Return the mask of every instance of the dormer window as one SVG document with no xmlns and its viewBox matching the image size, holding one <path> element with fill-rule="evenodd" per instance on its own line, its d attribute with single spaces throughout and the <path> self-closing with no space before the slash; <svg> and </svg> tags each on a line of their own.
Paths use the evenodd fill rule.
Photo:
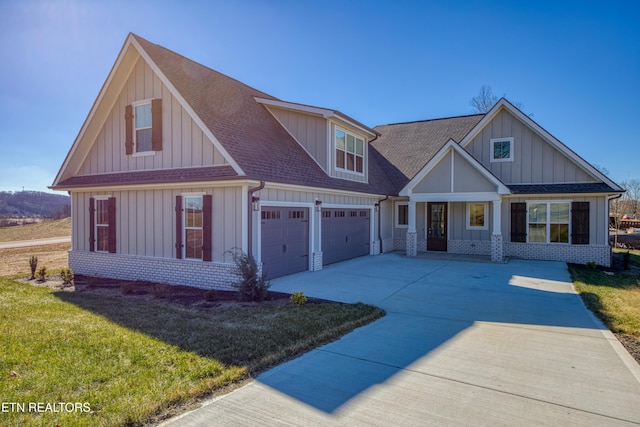
<svg viewBox="0 0 640 427">
<path fill-rule="evenodd" d="M 348 171 L 362 174 L 364 170 L 364 140 L 359 137 L 340 129 L 335 129 L 335 165 L 336 169 L 340 169 Z"/>
</svg>

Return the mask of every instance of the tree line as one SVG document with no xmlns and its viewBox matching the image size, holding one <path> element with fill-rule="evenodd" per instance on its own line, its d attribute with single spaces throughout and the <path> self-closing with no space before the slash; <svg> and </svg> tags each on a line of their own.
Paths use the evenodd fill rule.
<svg viewBox="0 0 640 427">
<path fill-rule="evenodd" d="M 0 192 L 0 219 L 15 218 L 50 218 L 55 219 L 64 218 L 70 216 L 71 210 L 70 196 L 36 191 L 20 191 L 18 192 Z"/>
</svg>

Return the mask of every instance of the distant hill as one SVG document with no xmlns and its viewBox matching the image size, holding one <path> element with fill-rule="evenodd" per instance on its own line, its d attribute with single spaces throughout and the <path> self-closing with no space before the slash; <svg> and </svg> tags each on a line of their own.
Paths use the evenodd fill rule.
<svg viewBox="0 0 640 427">
<path fill-rule="evenodd" d="M 0 218 L 19 217 L 44 218 L 62 218 L 70 216 L 70 196 L 34 191 L 22 191 L 20 192 L 0 192 Z"/>
</svg>

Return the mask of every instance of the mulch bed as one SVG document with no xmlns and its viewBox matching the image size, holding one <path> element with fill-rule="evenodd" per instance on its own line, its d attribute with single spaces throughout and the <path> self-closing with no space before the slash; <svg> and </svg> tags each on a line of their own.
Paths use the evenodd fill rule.
<svg viewBox="0 0 640 427">
<path fill-rule="evenodd" d="M 66 292 L 84 292 L 117 297 L 164 301 L 169 303 L 187 307 L 199 307 L 206 308 L 237 305 L 283 305 L 290 304 L 290 294 L 268 291 L 265 299 L 260 302 L 239 301 L 239 295 L 237 291 L 215 290 L 209 290 L 186 286 L 171 285 L 145 281 L 130 281 L 79 275 L 75 275 L 73 284 L 65 286 L 58 276 L 50 276 L 44 283 L 36 280 L 23 280 L 23 282 L 32 284 L 36 286 L 44 286 Z M 307 297 L 306 304 L 328 303 L 329 301 L 317 298 Z"/>
</svg>

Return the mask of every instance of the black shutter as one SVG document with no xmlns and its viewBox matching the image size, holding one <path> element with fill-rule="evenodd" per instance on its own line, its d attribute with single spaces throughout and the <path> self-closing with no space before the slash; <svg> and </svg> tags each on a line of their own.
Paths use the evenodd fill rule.
<svg viewBox="0 0 640 427">
<path fill-rule="evenodd" d="M 162 151 L 162 99 L 153 99 L 151 108 L 152 112 L 152 151 Z"/>
<path fill-rule="evenodd" d="M 527 214 L 526 203 L 519 202 L 521 203 L 511 203 L 511 242 L 526 242 L 527 235 L 526 228 L 527 218 Z"/>
<path fill-rule="evenodd" d="M 204 195 L 203 198 L 203 261 L 212 261 L 212 195 Z"/>
<path fill-rule="evenodd" d="M 572 216 L 571 220 L 572 222 L 571 226 L 572 230 L 572 244 L 589 244 L 590 236 L 589 232 L 590 212 L 590 206 L 589 202 L 572 202 Z"/>
<path fill-rule="evenodd" d="M 91 252 L 95 251 L 95 199 L 90 197 L 89 202 L 89 241 L 90 245 L 89 249 Z"/>
<path fill-rule="evenodd" d="M 129 155 L 133 154 L 133 110 L 132 105 L 127 105 L 125 108 L 125 142 L 126 154 Z"/>
<path fill-rule="evenodd" d="M 175 208 L 176 216 L 176 225 L 175 229 L 176 235 L 176 242 L 175 246 L 176 250 L 176 258 L 181 260 L 182 256 L 182 196 L 176 196 L 176 204 Z"/>
<path fill-rule="evenodd" d="M 116 199 L 112 197 L 108 199 L 108 249 L 109 253 L 116 253 Z"/>
</svg>

